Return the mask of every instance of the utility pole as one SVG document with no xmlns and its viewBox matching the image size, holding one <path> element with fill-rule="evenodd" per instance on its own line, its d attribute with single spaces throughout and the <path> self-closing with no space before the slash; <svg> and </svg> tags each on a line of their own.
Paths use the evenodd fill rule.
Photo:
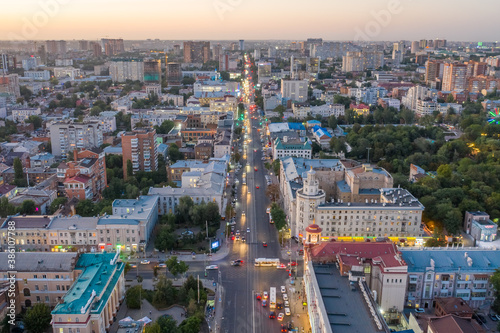
<svg viewBox="0 0 500 333">
<path fill-rule="evenodd" d="M 199 273 L 197 276 L 197 280 L 198 294 L 198 305 L 200 301 L 200 296 L 199 281 Z"/>
<path fill-rule="evenodd" d="M 368 154 L 367 159 L 369 165 L 370 162 L 370 150 L 373 148 L 370 147 L 365 148 L 368 150 Z"/>
</svg>

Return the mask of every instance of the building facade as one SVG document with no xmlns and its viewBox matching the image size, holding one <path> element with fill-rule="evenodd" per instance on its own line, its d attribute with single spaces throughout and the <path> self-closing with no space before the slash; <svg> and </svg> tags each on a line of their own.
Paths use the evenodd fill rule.
<svg viewBox="0 0 500 333">
<path fill-rule="evenodd" d="M 123 162 L 124 178 L 127 177 L 128 160 L 132 162 L 132 173 L 134 174 L 139 171 L 156 171 L 158 167 L 158 156 L 156 142 L 156 130 L 152 129 L 137 129 L 132 132 L 126 133 L 122 136 Z"/>
</svg>

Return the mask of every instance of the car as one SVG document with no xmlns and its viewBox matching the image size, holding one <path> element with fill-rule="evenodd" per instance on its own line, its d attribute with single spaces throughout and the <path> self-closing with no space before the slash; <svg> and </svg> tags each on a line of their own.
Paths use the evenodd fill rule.
<svg viewBox="0 0 500 333">
<path fill-rule="evenodd" d="M 254 149 L 255 154 L 257 151 L 257 149 Z M 253 128 L 255 128 L 254 126 Z"/>
<path fill-rule="evenodd" d="M 281 324 L 281 332 L 283 333 L 284 332 L 288 332 L 288 329 L 286 325 L 285 324 Z"/>
<path fill-rule="evenodd" d="M 284 302 L 285 307 L 289 307 L 289 301 L 287 300 L 285 301 Z"/>
<path fill-rule="evenodd" d="M 261 300 L 262 298 L 261 294 L 259 293 L 257 293 L 256 296 L 256 300 Z"/>
<path fill-rule="evenodd" d="M 285 314 L 288 316 L 292 315 L 291 314 L 290 310 L 287 306 L 285 309 Z"/>
<path fill-rule="evenodd" d="M 267 301 L 265 300 L 262 301 L 262 306 L 265 307 L 267 307 Z"/>
<path fill-rule="evenodd" d="M 250 233 L 250 228 L 247 228 L 247 233 Z"/>
<path fill-rule="evenodd" d="M 263 247 L 267 247 L 268 246 L 266 242 L 263 242 Z"/>
<path fill-rule="evenodd" d="M 268 294 L 267 291 L 264 291 L 263 294 L 263 298 L 266 299 L 268 298 Z"/>
<path fill-rule="evenodd" d="M 286 293 L 286 287 L 285 286 L 281 286 L 280 290 L 281 288 L 281 293 L 284 293 L 282 294 Z"/>
<path fill-rule="evenodd" d="M 259 186 L 256 186 L 256 189 L 259 189 Z"/>
<path fill-rule="evenodd" d="M 283 321 L 284 317 L 284 314 L 283 313 L 279 313 L 278 316 L 278 321 Z"/>
<path fill-rule="evenodd" d="M 238 235 L 236 235 L 236 239 L 237 241 L 240 240 L 240 236 Z"/>
<path fill-rule="evenodd" d="M 240 235 L 240 231 L 238 230 L 236 230 L 236 235 Z"/>
<path fill-rule="evenodd" d="M 288 301 L 288 295 L 285 293 L 283 293 L 283 299 L 284 301 Z"/>
<path fill-rule="evenodd" d="M 254 171 L 258 171 L 258 168 L 256 167 L 254 167 Z"/>
<path fill-rule="evenodd" d="M 150 264 L 150 261 L 145 259 L 143 260 L 141 260 L 140 264 L 145 265 Z"/>
<path fill-rule="evenodd" d="M 244 216 L 245 216 L 245 211 L 242 211 L 241 215 Z"/>
<path fill-rule="evenodd" d="M 497 315 L 491 313 L 488 315 L 492 321 L 498 321 L 498 319 Z"/>
<path fill-rule="evenodd" d="M 248 194 L 251 194 L 250 190 L 248 190 Z"/>
<path fill-rule="evenodd" d="M 266 209 L 266 213 L 269 214 L 271 210 L 270 207 L 267 207 Z"/>
<path fill-rule="evenodd" d="M 297 266 L 297 262 L 293 261 L 288 264 L 290 266 Z"/>
<path fill-rule="evenodd" d="M 244 242 L 246 242 L 246 238 L 245 237 L 241 237 L 241 241 Z"/>
<path fill-rule="evenodd" d="M 137 265 L 135 264 L 131 264 L 130 267 L 133 268 L 137 268 Z"/>
<path fill-rule="evenodd" d="M 275 319 L 276 317 L 276 315 L 274 311 L 271 311 L 269 315 L 270 320 L 271 319 Z"/>
<path fill-rule="evenodd" d="M 164 263 L 159 263 L 157 267 L 162 268 L 166 268 L 166 264 Z"/>
<path fill-rule="evenodd" d="M 282 263 L 281 263 L 277 265 L 277 269 L 286 269 L 286 265 Z"/>
<path fill-rule="evenodd" d="M 276 307 L 278 309 L 282 309 L 283 308 L 283 304 L 281 302 L 277 302 Z"/>
<path fill-rule="evenodd" d="M 231 261 L 231 265 L 234 266 L 240 266 L 241 264 L 241 263 L 233 261 Z"/>
<path fill-rule="evenodd" d="M 417 313 L 424 313 L 425 311 L 425 310 L 420 308 L 416 308 L 415 311 Z"/>
<path fill-rule="evenodd" d="M 210 266 L 206 266 L 206 270 L 217 270 L 218 268 L 218 266 L 216 265 L 208 265 Z"/>
</svg>

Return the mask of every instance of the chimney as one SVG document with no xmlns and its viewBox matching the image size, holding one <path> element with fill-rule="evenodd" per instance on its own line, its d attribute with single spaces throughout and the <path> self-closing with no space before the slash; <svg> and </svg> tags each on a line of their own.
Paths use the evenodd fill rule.
<svg viewBox="0 0 500 333">
<path fill-rule="evenodd" d="M 73 152 L 74 156 L 74 161 L 76 162 L 78 159 L 78 152 L 76 148 Z"/>
</svg>

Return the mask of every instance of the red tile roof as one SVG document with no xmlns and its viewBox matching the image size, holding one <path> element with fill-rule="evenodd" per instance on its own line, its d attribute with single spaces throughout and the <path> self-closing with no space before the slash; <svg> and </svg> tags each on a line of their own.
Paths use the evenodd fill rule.
<svg viewBox="0 0 500 333">
<path fill-rule="evenodd" d="M 82 183 L 86 184 L 91 178 L 85 175 L 79 175 L 74 177 L 66 179 L 64 182 L 64 183 L 75 182 Z"/>
<path fill-rule="evenodd" d="M 350 105 L 350 108 L 353 109 L 369 109 L 369 106 L 366 105 L 361 103 L 357 105 L 353 103 L 353 104 Z"/>
<path fill-rule="evenodd" d="M 372 260 L 374 265 L 380 265 L 382 268 L 407 266 L 406 262 L 401 258 L 400 254 L 393 242 L 324 242 L 311 247 L 311 256 L 313 260 L 317 259 L 322 260 L 340 255 L 343 261 L 347 264 L 359 264 L 357 257 Z"/>
</svg>

